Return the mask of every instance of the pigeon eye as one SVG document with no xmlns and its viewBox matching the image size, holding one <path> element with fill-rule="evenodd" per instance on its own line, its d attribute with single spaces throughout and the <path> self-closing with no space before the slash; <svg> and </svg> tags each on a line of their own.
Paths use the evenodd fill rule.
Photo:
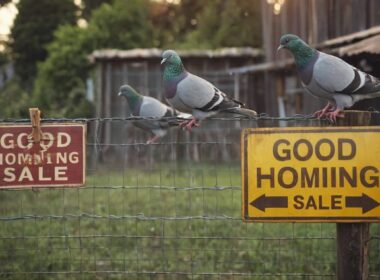
<svg viewBox="0 0 380 280">
<path fill-rule="evenodd" d="M 286 45 L 288 42 L 289 44 L 289 39 L 287 37 L 285 40 Z"/>
</svg>

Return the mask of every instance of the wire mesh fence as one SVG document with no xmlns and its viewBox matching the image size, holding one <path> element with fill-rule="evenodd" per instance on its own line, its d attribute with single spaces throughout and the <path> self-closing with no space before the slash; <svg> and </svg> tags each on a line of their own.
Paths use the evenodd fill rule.
<svg viewBox="0 0 380 280">
<path fill-rule="evenodd" d="M 0 275 L 2 279 L 335 279 L 336 261 L 336 233 L 335 224 L 327 223 L 243 223 L 241 217 L 240 131 L 244 127 L 293 126 L 320 126 L 329 124 L 306 116 L 297 116 L 289 118 L 272 118 L 261 116 L 254 120 L 219 117 L 205 121 L 191 133 L 174 128 L 158 143 L 146 145 L 147 133 L 139 130 L 132 125 L 134 118 L 92 119 L 78 119 L 69 121 L 86 122 L 88 127 L 87 152 L 88 159 L 86 185 L 80 188 L 0 190 Z M 380 279 L 380 224 L 372 224 L 369 245 L 369 269 L 370 279 Z M 45 119 L 44 122 L 61 122 L 65 119 Z M 24 122 L 27 120 L 5 120 L 9 122 Z M 105 136 L 108 130 L 111 136 Z"/>
</svg>

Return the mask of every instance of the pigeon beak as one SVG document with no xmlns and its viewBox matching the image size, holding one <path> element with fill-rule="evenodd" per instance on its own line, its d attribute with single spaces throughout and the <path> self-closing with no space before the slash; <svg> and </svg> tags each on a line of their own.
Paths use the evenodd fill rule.
<svg viewBox="0 0 380 280">
<path fill-rule="evenodd" d="M 284 45 L 280 44 L 278 48 L 277 47 L 277 52 L 285 47 Z"/>
<path fill-rule="evenodd" d="M 165 64 L 165 62 L 167 59 L 168 58 L 163 58 L 161 61 L 161 66 L 164 62 Z"/>
<path fill-rule="evenodd" d="M 121 96 L 123 94 L 120 92 L 119 91 L 118 96 Z"/>
</svg>

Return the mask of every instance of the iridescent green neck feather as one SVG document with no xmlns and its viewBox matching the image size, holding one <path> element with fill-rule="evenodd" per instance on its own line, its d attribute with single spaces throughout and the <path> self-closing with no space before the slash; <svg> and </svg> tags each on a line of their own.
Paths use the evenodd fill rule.
<svg viewBox="0 0 380 280">
<path fill-rule="evenodd" d="M 122 91 L 123 94 L 126 98 L 130 108 L 133 110 L 137 107 L 138 107 L 142 100 L 142 96 L 138 93 L 132 88 L 130 87 L 128 87 Z"/>
<path fill-rule="evenodd" d="M 297 40 L 289 44 L 288 48 L 292 53 L 294 56 L 297 67 L 302 68 L 306 66 L 317 54 L 317 51 L 309 46 L 301 40 Z"/>
<path fill-rule="evenodd" d="M 178 57 L 172 57 L 165 66 L 163 78 L 165 79 L 163 80 L 169 80 L 178 76 L 185 72 L 185 69 L 180 58 Z"/>
<path fill-rule="evenodd" d="M 130 94 L 127 96 L 127 100 L 129 105 L 132 110 L 133 110 L 139 105 L 142 98 L 142 96 L 138 94 Z"/>
</svg>

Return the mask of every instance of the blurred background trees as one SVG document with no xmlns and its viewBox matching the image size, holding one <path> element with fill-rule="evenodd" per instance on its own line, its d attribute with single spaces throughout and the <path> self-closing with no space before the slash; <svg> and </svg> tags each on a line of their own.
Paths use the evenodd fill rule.
<svg viewBox="0 0 380 280">
<path fill-rule="evenodd" d="M 206 48 L 231 47 L 239 47 L 246 46 L 261 47 L 260 5 L 258 1 L 236 0 L 230 1 L 218 0 L 208 1 L 204 7 L 196 13 L 194 19 L 197 24 L 197 28 L 187 34 L 183 43 L 183 45 L 189 48 L 193 48 L 196 46 Z"/>
<path fill-rule="evenodd" d="M 216 0 L 212 1 L 194 0 L 167 1 L 161 0 L 84 0 L 80 1 L 68 0 L 19 0 L 17 5 L 18 11 L 6 48 L 0 54 L 0 66 L 9 63 L 9 56 L 15 68 L 15 77 L 0 88 L 1 102 L 8 102 L 9 109 L 0 112 L 0 118 L 27 116 L 27 107 L 39 106 L 48 117 L 83 117 L 92 115 L 92 104 L 86 98 L 86 80 L 90 75 L 91 66 L 87 56 L 97 49 L 110 48 L 126 49 L 159 47 L 160 48 L 189 49 L 250 46 L 261 47 L 260 0 Z M 11 0 L 0 0 L 0 6 L 8 5 Z"/>
<path fill-rule="evenodd" d="M 37 63 L 45 60 L 47 56 L 46 46 L 53 40 L 53 34 L 60 25 L 68 24 L 75 25 L 77 18 L 77 7 L 72 0 L 21 0 L 18 4 L 18 14 L 11 30 L 10 39 L 10 47 L 12 54 L 16 75 L 18 76 L 23 87 L 30 89 L 37 72 Z"/>
<path fill-rule="evenodd" d="M 105 3 L 110 3 L 113 1 L 111 0 L 82 0 L 81 3 L 81 9 L 82 13 L 81 14 L 84 19 L 89 20 L 91 16 L 93 10 L 95 10 Z"/>
<path fill-rule="evenodd" d="M 130 49 L 140 47 L 150 47 L 152 28 L 149 23 L 148 12 L 146 8 L 148 0 L 129 0 L 127 6 L 125 0 L 115 0 L 112 5 L 105 3 L 93 12 L 86 28 L 76 26 L 64 25 L 59 28 L 55 34 L 55 39 L 48 47 L 49 57 L 40 66 L 33 93 L 35 103 L 46 111 L 53 112 L 59 116 L 81 117 L 91 115 L 91 106 L 86 99 L 85 81 L 89 74 L 90 66 L 88 55 L 96 49 L 109 48 Z"/>
</svg>

